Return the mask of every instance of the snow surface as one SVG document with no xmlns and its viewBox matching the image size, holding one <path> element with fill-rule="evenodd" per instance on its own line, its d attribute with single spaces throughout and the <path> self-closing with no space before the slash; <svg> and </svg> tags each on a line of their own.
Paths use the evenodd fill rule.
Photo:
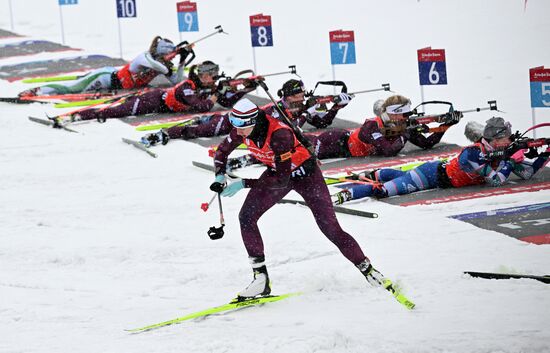
<svg viewBox="0 0 550 353">
<path fill-rule="evenodd" d="M 463 270 L 549 274 L 550 246 L 529 244 L 452 219 L 448 215 L 544 202 L 550 200 L 550 191 L 502 196 L 437 205 L 402 208 L 371 200 L 349 206 L 379 213 L 381 218 L 374 220 L 338 215 L 343 227 L 356 238 L 378 269 L 402 285 L 418 308 L 410 313 L 383 291 L 369 287 L 361 276 L 319 232 L 307 208 L 289 205 L 274 206 L 260 221 L 273 288 L 276 293 L 302 291 L 304 295 L 276 303 L 136 335 L 127 334 L 124 329 L 147 325 L 226 302 L 251 281 L 251 275 L 236 219 L 246 191 L 224 201 L 226 236 L 220 241 L 209 241 L 205 231 L 218 223 L 216 207 L 204 214 L 198 206 L 210 198 L 211 174 L 191 167 L 191 160 L 208 161 L 205 148 L 180 140 L 157 148 L 158 160 L 120 142 L 120 138 L 141 136 L 127 125 L 117 121 L 78 125 L 79 134 L 50 130 L 25 118 L 60 111 L 45 105 L 13 106 L 0 103 L 1 135 L 0 149 L 0 352 L 499 352 L 550 352 L 550 286 L 531 280 L 494 281 L 475 279 L 462 275 Z M 251 1 L 204 1 L 199 3 L 200 33 L 187 36 L 192 40 L 206 34 L 218 23 L 231 35 L 213 37 L 196 48 L 200 58 L 216 60 L 228 74 L 253 66 L 247 16 L 261 12 L 272 15 L 275 47 L 257 49 L 258 72 L 278 72 L 295 63 L 307 86 L 332 77 L 328 49 L 328 30 L 355 29 L 358 65 L 336 67 L 337 78 L 345 80 L 351 90 L 368 89 L 389 81 L 395 90 L 419 101 L 416 50 L 428 46 L 447 49 L 448 86 L 426 88 L 426 99 L 452 99 L 458 109 L 474 108 L 494 98 L 517 130 L 531 126 L 528 68 L 550 64 L 550 48 L 544 39 L 550 31 L 548 0 L 530 0 L 524 13 L 522 0 L 406 0 L 329 2 L 325 1 L 279 1 L 261 2 Z M 67 44 L 91 52 L 116 56 L 119 52 L 114 4 L 108 0 L 80 1 L 80 5 L 63 8 Z M 178 38 L 174 1 L 138 1 L 138 19 L 122 20 L 125 59 L 130 59 L 144 49 L 155 34 Z M 13 0 L 16 33 L 60 42 L 58 9 L 54 1 Z M 385 94 L 358 96 L 342 114 L 346 118 L 359 122 L 370 114 L 372 102 Z M 8 1 L 0 2 L 0 28 L 10 29 Z M 24 84 L 0 82 L 0 96 L 14 95 Z M 447 133 L 445 141 L 463 144 L 462 123 Z M 550 121 L 548 110 L 537 110 L 538 122 Z M 288 77 L 268 80 L 273 91 Z M 467 119 L 486 120 L 491 113 L 467 115 Z M 57 52 L 41 57 L 59 57 Z"/>
</svg>

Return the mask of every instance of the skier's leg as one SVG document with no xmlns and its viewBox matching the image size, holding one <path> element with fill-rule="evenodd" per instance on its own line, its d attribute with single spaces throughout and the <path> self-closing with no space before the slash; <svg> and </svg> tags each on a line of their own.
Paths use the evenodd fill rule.
<svg viewBox="0 0 550 353">
<path fill-rule="evenodd" d="M 355 265 L 358 265 L 366 259 L 366 257 L 355 239 L 349 234 L 342 229 L 336 217 L 332 204 L 330 195 L 321 172 L 319 168 L 315 166 L 315 170 L 311 176 L 300 179 L 293 180 L 293 189 L 301 195 L 312 213 L 320 229 L 323 233 L 331 242 L 335 244 L 345 257 Z"/>
<path fill-rule="evenodd" d="M 106 68 L 97 69 L 90 72 L 79 79 L 74 81 L 70 81 L 66 84 L 56 83 L 49 84 L 39 87 L 36 93 L 38 95 L 67 94 L 72 94 L 90 91 L 97 91 L 111 89 L 111 76 L 115 69 L 110 67 L 104 67 Z"/>
<path fill-rule="evenodd" d="M 341 129 L 334 129 L 332 130 L 326 131 L 316 136 L 310 135 L 308 137 L 312 143 L 316 155 L 318 159 L 339 158 L 349 157 L 349 153 L 347 150 L 347 139 L 344 137 L 348 135 L 348 131 Z"/>
<path fill-rule="evenodd" d="M 159 89 L 156 89 L 145 93 L 121 99 L 105 108 L 92 108 L 79 111 L 75 116 L 75 120 L 89 120 L 93 119 L 104 120 L 112 118 L 121 118 L 134 115 L 140 115 L 159 112 L 163 112 L 163 107 L 162 98 L 163 90 Z"/>
<path fill-rule="evenodd" d="M 440 163 L 437 161 L 425 163 L 407 172 L 400 177 L 384 183 L 383 188 L 387 191 L 387 195 L 390 196 L 407 194 L 413 192 L 429 189 L 437 187 L 437 169 Z"/>
<path fill-rule="evenodd" d="M 251 189 L 244 202 L 239 215 L 242 236 L 245 247 L 248 253 L 250 262 L 253 270 L 254 279 L 245 289 L 238 294 L 239 297 L 246 298 L 269 294 L 271 291 L 267 269 L 265 262 L 264 247 L 260 232 L 257 225 L 259 218 L 278 201 L 284 197 L 290 190 L 290 188 L 272 189 L 262 188 L 260 187 Z M 267 174 L 267 170 L 260 178 L 260 180 Z"/>
</svg>

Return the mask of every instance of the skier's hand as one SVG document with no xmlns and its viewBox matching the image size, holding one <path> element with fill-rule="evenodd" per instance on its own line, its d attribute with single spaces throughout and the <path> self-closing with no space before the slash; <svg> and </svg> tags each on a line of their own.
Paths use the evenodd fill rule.
<svg viewBox="0 0 550 353">
<path fill-rule="evenodd" d="M 323 111 L 320 104 L 314 104 L 314 105 L 310 107 L 306 110 L 309 115 L 312 116 L 317 115 L 318 113 Z"/>
<path fill-rule="evenodd" d="M 221 196 L 227 197 L 231 197 L 233 196 L 239 191 L 244 188 L 244 183 L 241 179 L 237 179 L 229 185 L 221 192 Z"/>
<path fill-rule="evenodd" d="M 345 106 L 346 105 L 350 102 L 353 97 L 350 95 L 346 93 L 340 93 L 337 100 L 337 105 L 341 106 Z"/>
<path fill-rule="evenodd" d="M 179 62 L 181 64 L 183 64 L 188 56 L 190 55 L 191 51 L 186 49 L 186 48 L 182 46 L 183 47 L 178 48 L 178 50 L 177 52 L 180 57 Z"/>
<path fill-rule="evenodd" d="M 463 113 L 459 111 L 454 111 L 452 112 L 446 113 L 444 119 L 444 124 L 449 126 L 457 124 L 463 116 Z"/>
<path fill-rule="evenodd" d="M 224 174 L 218 174 L 217 176 L 216 174 L 215 180 L 210 186 L 210 190 L 211 190 L 215 192 L 220 193 L 224 190 L 226 183 L 226 178 Z"/>
<path fill-rule="evenodd" d="M 163 63 L 167 69 L 169 75 L 172 74 L 173 71 L 172 70 L 174 65 L 171 61 L 167 60 L 166 59 Z"/>
</svg>

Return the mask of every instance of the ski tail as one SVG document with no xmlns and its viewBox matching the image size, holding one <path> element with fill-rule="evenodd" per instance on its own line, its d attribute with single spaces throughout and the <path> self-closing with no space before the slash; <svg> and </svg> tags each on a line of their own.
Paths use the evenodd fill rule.
<svg viewBox="0 0 550 353">
<path fill-rule="evenodd" d="M 230 303 L 210 308 L 196 312 L 174 319 L 138 328 L 125 330 L 128 332 L 133 333 L 140 333 L 176 324 L 198 318 L 202 318 L 219 313 L 232 311 L 238 309 L 255 306 L 278 301 L 303 294 L 296 291 L 296 293 L 291 293 L 279 295 L 273 295 L 248 299 L 240 301 L 233 299 Z"/>
<path fill-rule="evenodd" d="M 544 275 L 540 276 L 536 275 L 516 274 L 495 273 L 487 272 L 483 272 L 465 271 L 464 273 L 476 278 L 491 279 L 533 279 L 550 285 L 550 275 Z"/>
<path fill-rule="evenodd" d="M 133 146 L 145 152 L 154 158 L 157 158 L 157 154 L 153 152 L 146 146 L 142 143 L 141 142 L 125 138 L 121 138 L 123 142 Z"/>
</svg>

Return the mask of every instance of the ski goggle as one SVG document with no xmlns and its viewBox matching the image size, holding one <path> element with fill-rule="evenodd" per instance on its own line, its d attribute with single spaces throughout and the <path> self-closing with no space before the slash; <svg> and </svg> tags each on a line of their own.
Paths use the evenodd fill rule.
<svg viewBox="0 0 550 353">
<path fill-rule="evenodd" d="M 236 128 L 244 128 L 254 126 L 256 123 L 256 117 L 245 118 L 241 118 L 237 117 L 232 114 L 229 115 L 229 120 L 232 125 Z"/>
<path fill-rule="evenodd" d="M 407 102 L 408 103 L 391 105 L 387 107 L 386 108 L 386 113 L 391 114 L 403 114 L 407 113 L 411 111 L 411 104 Z"/>
<path fill-rule="evenodd" d="M 216 75 L 219 71 L 219 66 L 216 64 L 201 64 L 197 66 L 197 73 L 200 74 L 207 74 Z"/>
</svg>

